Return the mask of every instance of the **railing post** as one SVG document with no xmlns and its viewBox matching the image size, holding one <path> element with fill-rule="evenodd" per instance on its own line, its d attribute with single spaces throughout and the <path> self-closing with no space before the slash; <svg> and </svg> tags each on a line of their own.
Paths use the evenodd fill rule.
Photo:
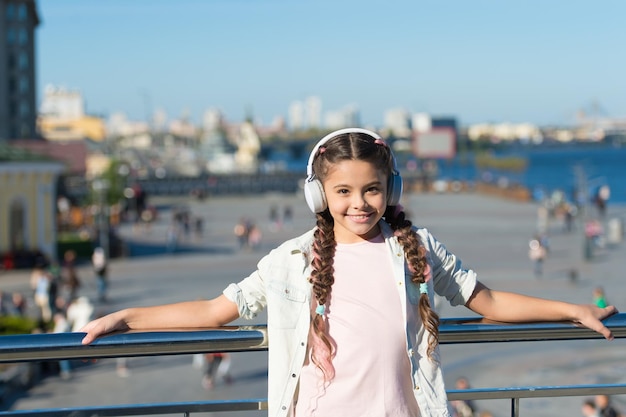
<svg viewBox="0 0 626 417">
<path fill-rule="evenodd" d="M 519 397 L 514 397 L 510 400 L 512 401 L 511 406 L 511 417 L 519 417 Z"/>
</svg>

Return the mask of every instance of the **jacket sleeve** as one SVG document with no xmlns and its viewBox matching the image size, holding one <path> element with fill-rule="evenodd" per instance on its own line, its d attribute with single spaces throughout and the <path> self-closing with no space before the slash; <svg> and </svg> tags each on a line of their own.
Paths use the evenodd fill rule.
<svg viewBox="0 0 626 417">
<path fill-rule="evenodd" d="M 426 229 L 418 229 L 418 233 L 428 252 L 429 260 L 432 270 L 433 284 L 436 293 L 446 298 L 452 306 L 465 305 L 473 293 L 477 282 L 477 277 L 475 272 L 470 269 L 464 269 L 462 265 L 462 261 L 455 255 L 448 251 L 445 246 L 440 242 Z"/>
<path fill-rule="evenodd" d="M 266 283 L 264 279 L 262 271 L 267 270 L 267 267 L 271 262 L 272 257 L 276 255 L 274 250 L 260 260 L 255 271 L 247 277 L 238 283 L 232 283 L 222 292 L 226 297 L 237 305 L 240 317 L 247 319 L 252 319 L 256 317 L 258 313 L 265 309 L 267 303 L 266 292 Z"/>
</svg>

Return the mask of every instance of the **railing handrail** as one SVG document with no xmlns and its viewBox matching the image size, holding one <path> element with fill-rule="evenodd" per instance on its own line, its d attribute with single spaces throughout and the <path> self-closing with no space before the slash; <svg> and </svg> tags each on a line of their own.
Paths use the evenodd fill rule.
<svg viewBox="0 0 626 417">
<path fill-rule="evenodd" d="M 25 362 L 60 359 L 97 358 L 167 355 L 210 352 L 260 351 L 268 348 L 267 329 L 265 325 L 249 326 L 231 326 L 214 329 L 185 329 L 142 332 L 127 332 L 103 336 L 87 346 L 80 344 L 85 333 L 67 333 L 0 336 L 0 363 Z M 479 317 L 467 318 L 442 319 L 440 326 L 440 340 L 441 344 L 597 339 L 602 339 L 601 335 L 591 330 L 563 322 L 553 323 L 499 323 L 489 322 Z M 181 413 L 185 415 L 196 412 L 251 410 L 267 410 L 267 399 L 242 399 L 237 400 L 172 403 L 139 404 L 0 412 L 0 416 L 38 417 L 43 416 L 58 417 L 98 415 L 107 416 Z M 448 390 L 448 400 L 469 399 L 475 400 L 492 399 L 511 399 L 511 416 L 519 416 L 519 399 L 526 398 L 565 396 L 580 396 L 600 394 L 626 394 L 626 384 L 490 388 L 460 390 Z M 626 338 L 626 314 L 616 314 L 604 320 L 604 324 L 611 330 L 616 338 Z"/>
<path fill-rule="evenodd" d="M 0 363 L 22 362 L 44 360 L 146 356 L 214 352 L 258 351 L 268 349 L 267 330 L 266 325 L 230 326 L 213 329 L 183 330 L 179 329 L 141 332 L 128 332 L 109 335 L 100 338 L 87 346 L 81 344 L 84 333 L 36 334 L 0 336 Z M 591 330 L 563 322 L 537 323 L 499 323 L 489 322 L 479 317 L 466 318 L 442 319 L 440 327 L 440 343 L 445 344 L 489 343 L 518 341 L 542 341 L 599 339 L 603 336 Z M 604 320 L 604 324 L 611 330 L 616 338 L 626 338 L 626 313 L 619 313 Z"/>
</svg>

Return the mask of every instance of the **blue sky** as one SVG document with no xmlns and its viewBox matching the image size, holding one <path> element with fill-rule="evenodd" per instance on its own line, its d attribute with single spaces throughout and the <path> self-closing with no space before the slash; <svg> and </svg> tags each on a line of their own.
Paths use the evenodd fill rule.
<svg viewBox="0 0 626 417">
<path fill-rule="evenodd" d="M 456 116 L 462 124 L 486 122 L 530 122 L 540 124 L 572 124 L 579 109 L 613 117 L 626 117 L 626 26 L 626 1 L 616 0 L 520 1 L 454 0 L 444 1 L 294 0 L 38 0 L 38 9 L 42 23 L 37 32 L 37 45 L 39 93 L 48 83 L 83 92 L 88 112 L 106 115 L 120 110 L 133 119 L 143 119 L 154 109 L 164 109 L 171 119 L 187 112 L 196 123 L 208 107 L 220 108 L 230 121 L 241 121 L 249 110 L 266 125 L 278 114 L 286 117 L 289 104 L 315 94 L 322 99 L 323 111 L 337 110 L 353 103 L 359 108 L 364 125 L 381 125 L 385 109 L 402 107 L 410 111 Z"/>
</svg>

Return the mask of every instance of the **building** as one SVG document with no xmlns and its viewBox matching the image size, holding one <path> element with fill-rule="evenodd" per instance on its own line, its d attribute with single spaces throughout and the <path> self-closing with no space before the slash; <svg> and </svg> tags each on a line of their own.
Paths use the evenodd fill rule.
<svg viewBox="0 0 626 417">
<path fill-rule="evenodd" d="M 104 141 L 106 135 L 105 121 L 98 117 L 86 115 L 83 97 L 80 92 L 68 90 L 63 87 L 49 85 L 45 88 L 37 122 L 38 130 L 42 137 L 51 141 L 74 141 L 88 139 L 98 142 Z"/>
<path fill-rule="evenodd" d="M 36 7 L 35 0 L 0 0 L 0 142 L 5 142 L 11 139 L 31 139 L 36 137 L 36 118 L 37 114 L 36 97 L 35 40 L 35 30 L 40 22 Z"/>
<path fill-rule="evenodd" d="M 17 148 L 0 145 L 0 211 L 0 261 L 6 267 L 16 267 L 32 265 L 34 257 L 40 254 L 56 260 L 57 252 L 56 218 L 56 186 L 58 177 L 64 168 L 62 164 Z"/>
</svg>

